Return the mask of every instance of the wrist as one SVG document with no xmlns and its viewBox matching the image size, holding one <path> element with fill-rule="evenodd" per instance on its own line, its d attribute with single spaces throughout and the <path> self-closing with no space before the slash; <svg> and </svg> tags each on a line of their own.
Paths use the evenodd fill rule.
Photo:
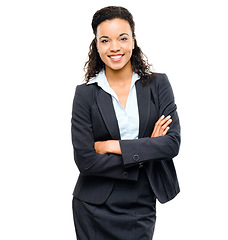
<svg viewBox="0 0 228 240">
<path fill-rule="evenodd" d="M 121 154 L 121 150 L 119 142 L 119 140 L 111 140 L 107 141 L 108 146 L 107 147 L 107 151 L 108 153 Z"/>
</svg>

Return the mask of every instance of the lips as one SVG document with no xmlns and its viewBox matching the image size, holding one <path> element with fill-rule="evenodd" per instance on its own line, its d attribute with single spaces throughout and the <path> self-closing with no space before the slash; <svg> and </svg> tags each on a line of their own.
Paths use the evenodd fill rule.
<svg viewBox="0 0 228 240">
<path fill-rule="evenodd" d="M 115 55 L 110 55 L 108 56 L 111 60 L 116 62 L 121 60 L 124 55 L 125 54 L 119 54 Z"/>
</svg>

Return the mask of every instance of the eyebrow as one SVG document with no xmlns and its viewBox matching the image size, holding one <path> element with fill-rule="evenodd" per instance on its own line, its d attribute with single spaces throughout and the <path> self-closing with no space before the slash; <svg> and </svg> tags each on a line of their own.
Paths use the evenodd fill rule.
<svg viewBox="0 0 228 240">
<path fill-rule="evenodd" d="M 120 37 L 124 35 L 128 35 L 129 37 L 129 34 L 125 33 L 123 33 L 119 35 Z M 110 38 L 107 36 L 102 36 L 98 39 L 105 38 Z"/>
<path fill-rule="evenodd" d="M 129 37 L 129 34 L 125 33 L 123 33 L 118 36 L 128 35 Z"/>
</svg>

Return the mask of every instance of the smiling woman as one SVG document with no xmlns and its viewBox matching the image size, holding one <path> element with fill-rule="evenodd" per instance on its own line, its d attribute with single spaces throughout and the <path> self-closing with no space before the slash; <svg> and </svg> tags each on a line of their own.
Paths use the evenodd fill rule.
<svg viewBox="0 0 228 240">
<path fill-rule="evenodd" d="M 74 157 L 80 173 L 73 195 L 73 213 L 76 232 L 78 239 L 89 240 L 124 240 L 128 239 L 143 240 L 152 240 L 156 218 L 156 199 L 164 203 L 174 198 L 179 193 L 179 186 L 172 158 L 178 154 L 180 142 L 180 126 L 171 86 L 165 74 L 152 73 L 148 64 L 143 58 L 142 50 L 138 47 L 135 37 L 133 17 L 127 9 L 120 7 L 107 7 L 96 12 L 93 17 L 92 25 L 95 36 L 90 46 L 89 59 L 85 66 L 86 74 L 86 83 L 77 86 L 73 105 L 72 118 L 72 139 L 74 150 Z"/>
<path fill-rule="evenodd" d="M 98 26 L 97 31 L 97 38 L 96 36 L 97 44 L 97 48 L 100 55 L 101 60 L 103 61 L 106 66 L 106 71 L 109 71 L 111 69 L 115 70 L 119 70 L 125 68 L 131 68 L 131 63 L 130 61 L 134 47 L 134 41 L 129 23 L 125 20 L 116 18 L 118 19 L 108 20 L 103 22 Z"/>
<path fill-rule="evenodd" d="M 145 83 L 150 79 L 153 74 L 150 69 L 151 65 L 147 61 L 145 56 L 137 44 L 137 40 L 135 38 L 135 25 L 132 14 L 126 9 L 121 7 L 108 7 L 99 10 L 95 13 L 93 17 L 92 26 L 95 37 L 92 42 L 90 46 L 89 56 L 89 60 L 85 64 L 84 69 L 86 73 L 85 76 L 85 80 L 87 83 L 90 79 L 95 77 L 105 66 L 105 64 L 101 58 L 101 54 L 99 53 L 98 46 L 99 43 L 105 43 L 110 44 L 110 37 L 114 34 L 118 36 L 118 42 L 132 41 L 133 40 L 132 44 L 133 50 L 132 49 L 131 64 L 132 70 L 136 73 L 142 78 L 142 82 Z M 100 36 L 101 40 L 97 36 L 101 25 L 106 25 L 105 31 L 106 30 L 109 32 L 103 32 Z M 110 27 L 121 27 L 116 34 L 113 28 Z M 122 25 L 117 25 L 118 22 L 119 21 L 124 22 L 125 30 Z M 129 33 L 129 26 L 131 31 Z M 120 34 L 124 34 L 123 36 Z M 119 20 L 115 21 L 112 20 Z"/>
</svg>

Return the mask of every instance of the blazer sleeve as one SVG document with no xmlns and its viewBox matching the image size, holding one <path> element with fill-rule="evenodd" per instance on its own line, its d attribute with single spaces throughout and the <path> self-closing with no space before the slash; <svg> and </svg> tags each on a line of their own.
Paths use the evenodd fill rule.
<svg viewBox="0 0 228 240">
<path fill-rule="evenodd" d="M 137 167 L 129 169 L 129 171 L 124 170 L 123 160 L 121 155 L 111 154 L 101 154 L 97 153 L 94 149 L 94 140 L 92 128 L 92 124 L 90 116 L 90 111 L 92 100 L 93 95 L 92 90 L 94 86 L 87 86 L 84 84 L 77 86 L 73 102 L 73 106 L 71 124 L 72 141 L 73 145 L 74 153 L 74 159 L 77 166 L 79 170 L 82 175 L 88 175 L 106 177 L 118 179 L 137 180 L 138 173 L 138 169 Z"/>
<path fill-rule="evenodd" d="M 177 108 L 174 99 L 172 88 L 168 79 L 165 74 L 159 74 L 155 82 L 151 85 L 151 89 L 155 95 L 155 99 L 158 110 L 159 116 L 164 115 L 166 116 L 171 115 L 172 119 L 172 123 L 170 124 L 170 128 L 165 136 L 153 137 L 154 138 L 149 137 L 141 138 L 133 140 L 120 140 L 120 145 L 122 153 L 123 160 L 125 167 L 130 167 L 143 162 L 171 159 L 175 157 L 178 154 L 180 145 L 180 127 L 178 115 L 176 110 Z"/>
</svg>

